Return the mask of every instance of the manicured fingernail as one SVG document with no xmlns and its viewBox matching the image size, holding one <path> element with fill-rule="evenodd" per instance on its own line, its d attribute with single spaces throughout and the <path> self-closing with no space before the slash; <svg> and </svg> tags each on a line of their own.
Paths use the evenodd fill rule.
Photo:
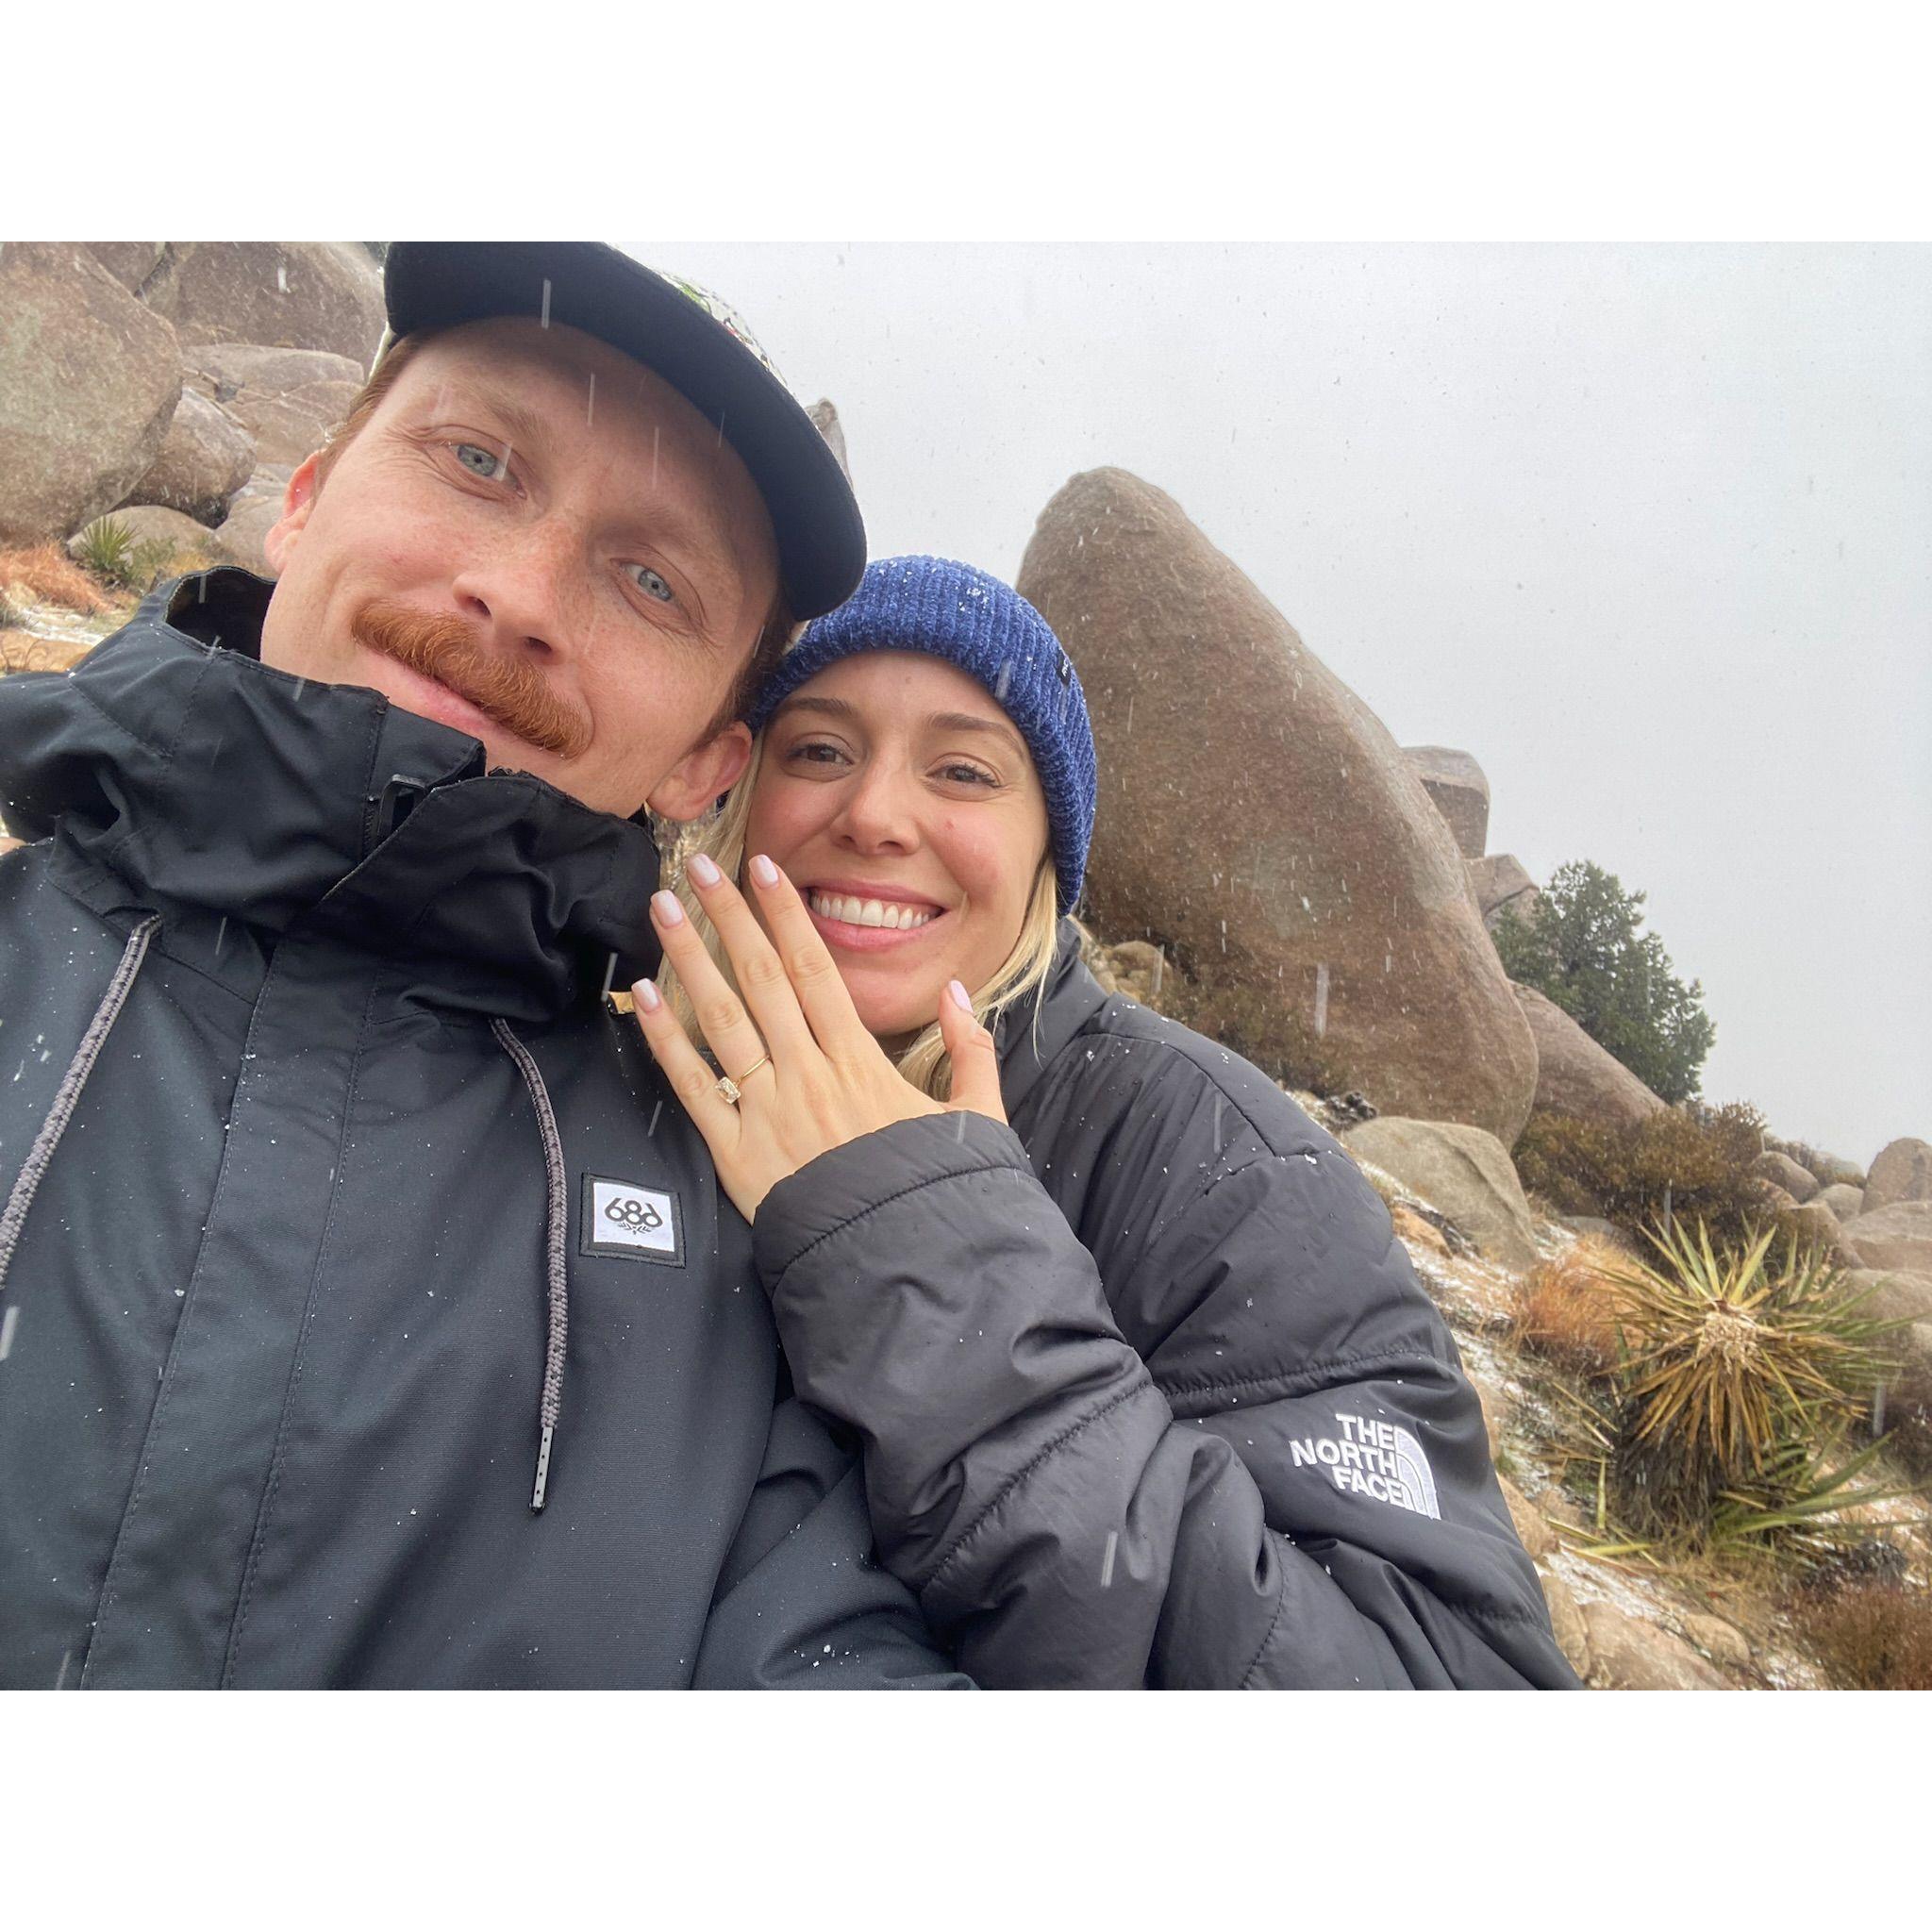
<svg viewBox="0 0 1932 1932">
<path fill-rule="evenodd" d="M 637 1006 L 647 1011 L 656 1012 L 661 1005 L 661 996 L 654 982 L 647 978 L 634 983 L 631 989 L 633 998 Z"/>
<path fill-rule="evenodd" d="M 768 888 L 776 884 L 778 877 L 778 870 L 771 859 L 763 855 L 757 855 L 750 860 L 750 869 L 758 884 Z"/>
<path fill-rule="evenodd" d="M 660 924 L 667 926 L 675 926 L 684 923 L 685 916 L 683 908 L 675 893 L 667 890 L 654 893 L 652 903 L 653 908 Z"/>
<path fill-rule="evenodd" d="M 701 887 L 714 887 L 723 876 L 719 868 L 708 856 L 699 853 L 692 856 L 687 862 L 687 869 Z"/>
<path fill-rule="evenodd" d="M 972 1010 L 972 1002 L 969 994 L 961 982 L 956 978 L 948 982 L 948 991 L 956 1005 L 970 1014 Z"/>
</svg>

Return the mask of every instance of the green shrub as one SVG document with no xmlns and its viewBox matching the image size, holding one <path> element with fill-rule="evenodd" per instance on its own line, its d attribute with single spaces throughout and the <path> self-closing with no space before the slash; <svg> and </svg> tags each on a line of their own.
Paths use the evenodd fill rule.
<svg viewBox="0 0 1932 1932">
<path fill-rule="evenodd" d="M 0 630 L 25 628 L 27 621 L 25 615 L 4 592 L 0 591 Z"/>
<path fill-rule="evenodd" d="M 110 584 L 125 586 L 133 563 L 136 542 L 128 526 L 108 515 L 88 525 L 78 537 L 73 549 L 77 561 L 93 575 Z"/>
<path fill-rule="evenodd" d="M 1748 1170 L 1762 1149 L 1763 1117 L 1745 1102 L 1712 1108 L 1694 1103 L 1659 1111 L 1633 1124 L 1607 1124 L 1540 1111 L 1532 1114 L 1511 1153 L 1524 1186 L 1562 1214 L 1598 1215 L 1638 1239 L 1652 1225 L 1686 1218 L 1703 1221 L 1720 1244 L 1747 1244 L 1755 1229 L 1769 1224 L 1787 1233 L 1803 1225 L 1767 1210 L 1761 1183 Z"/>
<path fill-rule="evenodd" d="M 1498 917 L 1493 936 L 1497 951 L 1510 978 L 1542 992 L 1663 1100 L 1674 1105 L 1699 1092 L 1701 1069 L 1715 1040 L 1715 1027 L 1703 1009 L 1701 983 L 1679 980 L 1657 933 L 1640 934 L 1645 893 L 1626 891 L 1615 876 L 1586 860 L 1558 867 L 1527 920 L 1507 908 Z"/>
<path fill-rule="evenodd" d="M 126 525 L 110 516 L 96 520 L 80 534 L 75 545 L 76 559 L 92 574 L 111 586 L 143 594 L 176 566 L 175 544 L 161 537 L 137 541 Z"/>
</svg>

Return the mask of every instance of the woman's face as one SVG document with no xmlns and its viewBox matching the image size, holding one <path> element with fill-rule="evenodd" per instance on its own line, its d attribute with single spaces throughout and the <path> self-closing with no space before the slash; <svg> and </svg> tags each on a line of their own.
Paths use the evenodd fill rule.
<svg viewBox="0 0 1932 1932">
<path fill-rule="evenodd" d="M 1045 800 L 1024 741 L 985 687 L 965 673 L 923 653 L 858 653 L 828 667 L 787 699 L 767 724 L 762 760 L 749 809 L 746 854 L 770 856 L 805 896 L 869 1031 L 888 1043 L 901 1042 L 936 1020 L 945 982 L 956 977 L 974 992 L 1001 966 L 1018 939 L 1048 841 Z"/>
</svg>

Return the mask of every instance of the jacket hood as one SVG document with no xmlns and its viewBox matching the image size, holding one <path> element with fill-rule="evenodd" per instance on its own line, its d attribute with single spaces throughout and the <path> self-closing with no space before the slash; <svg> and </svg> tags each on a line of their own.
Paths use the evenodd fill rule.
<svg viewBox="0 0 1932 1932">
<path fill-rule="evenodd" d="M 658 876 L 658 852 L 643 826 L 589 808 L 530 774 L 487 771 L 478 740 L 398 708 L 374 690 L 296 678 L 259 662 L 260 627 L 274 586 L 241 570 L 222 569 L 181 579 L 152 593 L 130 622 L 67 675 L 18 675 L 0 684 L 0 803 L 30 838 L 58 830 L 83 856 L 125 880 L 144 907 L 193 907 L 247 924 L 272 942 L 294 924 L 358 948 L 405 956 L 424 965 L 423 996 L 435 1005 L 540 1021 L 610 982 L 613 954 L 624 984 L 655 967 L 658 951 L 646 910 Z"/>
</svg>

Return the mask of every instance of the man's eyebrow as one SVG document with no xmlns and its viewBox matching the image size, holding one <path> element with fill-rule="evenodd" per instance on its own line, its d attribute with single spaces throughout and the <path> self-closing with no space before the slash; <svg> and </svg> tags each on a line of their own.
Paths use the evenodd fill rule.
<svg viewBox="0 0 1932 1932">
<path fill-rule="evenodd" d="M 544 441 L 541 422 L 510 397 L 490 386 L 471 380 L 445 382 L 435 391 L 435 412 L 441 416 L 454 406 L 474 405 L 491 413 L 509 430 L 512 447 L 540 448 Z"/>
<path fill-rule="evenodd" d="M 1003 722 L 970 714 L 947 712 L 929 714 L 924 722 L 927 729 L 988 733 L 1001 737 L 1015 750 L 1025 753 L 1024 742 L 1018 734 Z M 784 701 L 774 715 L 775 720 L 799 709 L 843 720 L 858 718 L 858 708 L 851 702 L 834 697 L 796 694 Z"/>
</svg>

